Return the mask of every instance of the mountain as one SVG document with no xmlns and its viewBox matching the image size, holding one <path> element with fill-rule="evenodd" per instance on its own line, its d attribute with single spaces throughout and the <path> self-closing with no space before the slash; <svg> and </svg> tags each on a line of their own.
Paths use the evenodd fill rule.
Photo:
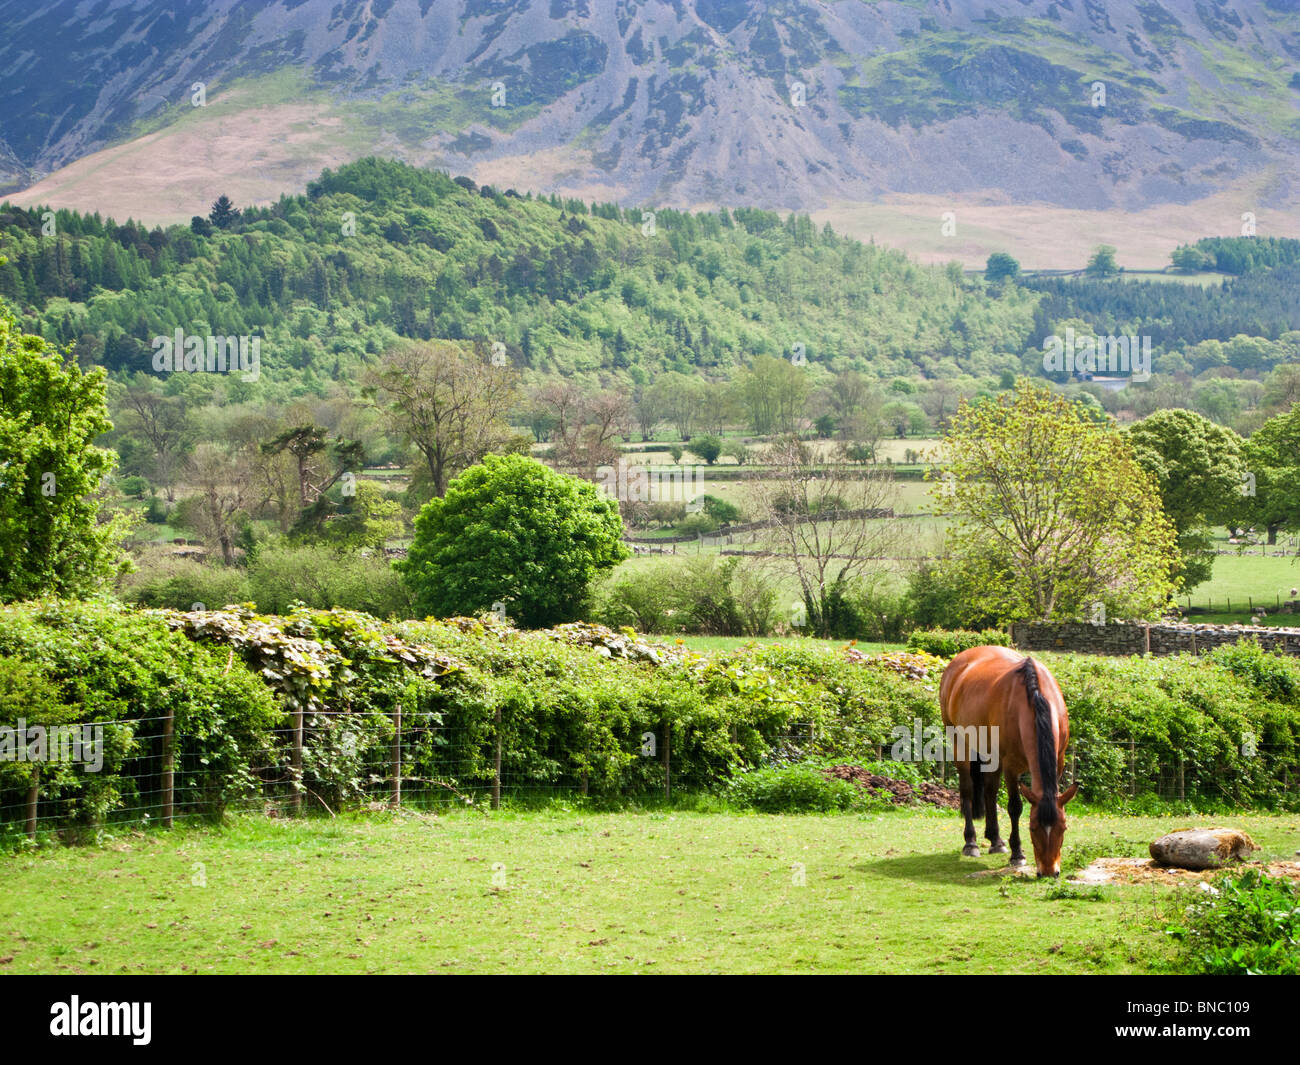
<svg viewBox="0 0 1300 1065">
<path fill-rule="evenodd" d="M 323 167 L 378 153 L 519 189 L 650 206 L 738 205 L 822 212 L 844 230 L 892 235 L 900 217 L 924 221 L 927 257 L 977 259 L 998 243 L 1052 257 L 1045 245 L 1073 239 L 1060 211 L 1097 211 L 1098 235 L 1147 233 L 1155 266 L 1179 243 L 1211 233 L 1234 234 L 1248 209 L 1275 235 L 1295 233 L 1300 153 L 1300 5 L 1294 0 L 1138 0 L 987 0 L 981 3 L 839 0 L 285 0 L 263 3 L 54 0 L 35 9 L 21 0 L 0 0 L 0 186 L 32 191 L 15 198 L 160 221 L 182 220 L 223 191 L 240 202 L 269 202 L 285 190 L 301 189 Z M 939 218 L 946 208 L 973 227 L 941 242 Z"/>
</svg>

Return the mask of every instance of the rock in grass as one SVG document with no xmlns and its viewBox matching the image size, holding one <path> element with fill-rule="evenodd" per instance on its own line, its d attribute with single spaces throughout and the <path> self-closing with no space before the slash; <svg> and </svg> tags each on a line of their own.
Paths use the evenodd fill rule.
<svg viewBox="0 0 1300 1065">
<path fill-rule="evenodd" d="M 1234 860 L 1244 859 L 1260 847 L 1245 833 L 1237 829 L 1217 827 L 1180 830 L 1165 835 L 1150 844 L 1149 850 L 1152 858 L 1161 864 L 1187 869 L 1198 870 L 1218 868 Z"/>
</svg>

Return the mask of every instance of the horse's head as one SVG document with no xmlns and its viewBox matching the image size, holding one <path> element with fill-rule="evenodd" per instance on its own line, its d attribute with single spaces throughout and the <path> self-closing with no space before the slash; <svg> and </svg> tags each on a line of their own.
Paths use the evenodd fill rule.
<svg viewBox="0 0 1300 1065">
<path fill-rule="evenodd" d="M 1046 797 L 1036 793 L 1022 783 L 1019 789 L 1021 794 L 1030 804 L 1029 828 L 1038 876 L 1059 876 L 1062 846 L 1067 824 L 1065 807 L 1076 794 L 1079 785 L 1076 781 L 1064 792 L 1054 797 Z"/>
</svg>

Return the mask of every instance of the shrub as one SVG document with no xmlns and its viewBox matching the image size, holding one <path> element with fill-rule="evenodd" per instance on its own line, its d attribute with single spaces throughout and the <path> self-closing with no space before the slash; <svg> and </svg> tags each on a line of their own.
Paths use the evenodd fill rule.
<svg viewBox="0 0 1300 1065">
<path fill-rule="evenodd" d="M 683 632 L 735 636 L 758 636 L 769 632 L 777 594 L 770 584 L 750 568 L 740 566 L 741 559 L 700 556 L 681 565 L 665 563 L 623 575 L 607 583 L 597 594 L 594 617 L 613 628 L 630 627 L 642 632 L 659 633 Z"/>
<path fill-rule="evenodd" d="M 577 618 L 593 579 L 629 556 L 621 542 L 622 526 L 616 501 L 601 496 L 593 484 L 554 471 L 534 459 L 519 455 L 491 456 L 453 480 L 444 498 L 429 500 L 415 520 L 415 537 L 406 560 L 396 564 L 409 586 L 417 611 L 431 615 L 474 614 L 489 610 L 494 602 L 505 602 L 510 615 L 526 626 L 540 626 Z"/>
<path fill-rule="evenodd" d="M 1180 971 L 1196 974 L 1255 975 L 1300 975 L 1300 886 L 1286 880 L 1272 878 L 1253 869 L 1239 875 L 1228 875 L 1218 878 L 1209 892 L 1187 905 L 1183 921 L 1165 929 L 1181 943 L 1177 964 Z"/>
<path fill-rule="evenodd" d="M 652 568 L 625 572 L 607 582 L 596 593 L 593 615 L 596 620 L 617 629 L 628 627 L 647 633 L 673 633 L 673 616 L 676 597 L 665 565 L 659 565 Z"/>
<path fill-rule="evenodd" d="M 741 559 L 735 557 L 723 559 L 702 556 L 691 560 L 675 574 L 676 608 L 683 619 L 682 626 L 685 631 L 714 635 L 759 636 L 769 631 L 776 599 L 776 590 L 751 568 L 741 566 Z"/>
<path fill-rule="evenodd" d="M 1010 642 L 1007 631 L 994 629 L 985 629 L 980 631 L 958 630 L 915 630 L 908 636 L 907 647 L 908 651 L 922 651 L 945 658 L 951 658 L 962 651 L 975 647 L 986 645 L 1008 646 Z"/>
<path fill-rule="evenodd" d="M 719 521 L 705 512 L 698 512 L 689 515 L 675 525 L 675 531 L 681 535 L 709 535 L 715 533 L 720 525 Z"/>
<path fill-rule="evenodd" d="M 243 569 L 201 562 L 191 557 L 176 555 L 167 547 L 145 549 L 138 557 L 136 571 L 123 577 L 119 583 L 119 594 L 128 602 L 146 607 L 190 610 L 196 602 L 210 608 L 219 608 L 228 604 L 248 601 L 251 597 L 248 575 Z"/>
<path fill-rule="evenodd" d="M 168 507 L 163 499 L 155 494 L 149 497 L 144 516 L 147 523 L 152 524 L 167 524 L 171 515 Z"/>
<path fill-rule="evenodd" d="M 727 501 L 711 495 L 706 495 L 703 499 L 703 512 L 723 526 L 741 521 L 743 515 L 740 507 Z"/>
<path fill-rule="evenodd" d="M 829 812 L 867 808 L 878 803 L 854 783 L 824 775 L 816 764 L 798 763 L 789 765 L 760 768 L 739 774 L 724 787 L 723 793 L 732 804 L 768 813 Z"/>
<path fill-rule="evenodd" d="M 906 594 L 892 592 L 867 581 L 857 581 L 844 585 L 834 584 L 827 595 L 826 608 L 827 624 L 831 637 L 894 642 L 902 639 L 914 623 L 910 598 Z"/>
<path fill-rule="evenodd" d="M 966 579 L 958 570 L 940 563 L 922 562 L 909 578 L 908 593 L 916 623 L 926 627 L 981 629 L 995 624 L 997 619 L 970 606 L 973 594 Z"/>
<path fill-rule="evenodd" d="M 120 486 L 122 493 L 126 496 L 137 498 L 143 497 L 150 487 L 147 480 L 140 476 L 128 476 L 122 479 Z"/>
<path fill-rule="evenodd" d="M 701 458 L 709 465 L 713 465 L 722 452 L 723 442 L 720 437 L 712 434 L 705 434 L 692 439 L 688 446 L 687 450 Z"/>
<path fill-rule="evenodd" d="M 382 618 L 404 618 L 412 616 L 413 610 L 408 589 L 390 562 L 380 552 L 365 554 L 342 552 L 323 546 L 281 543 L 259 548 L 248 567 L 248 594 L 241 599 L 220 601 L 218 603 L 254 601 L 262 612 L 287 614 L 298 601 L 312 608 L 325 610 L 336 608 L 363 612 Z"/>
</svg>

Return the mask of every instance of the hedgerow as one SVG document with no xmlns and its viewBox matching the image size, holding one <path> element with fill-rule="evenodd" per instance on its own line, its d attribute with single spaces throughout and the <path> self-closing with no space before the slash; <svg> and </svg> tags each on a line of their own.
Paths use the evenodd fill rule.
<svg viewBox="0 0 1300 1065">
<path fill-rule="evenodd" d="M 939 724 L 937 692 L 944 660 L 925 653 L 862 654 L 853 647 L 826 649 L 755 644 L 708 655 L 583 623 L 528 633 L 476 618 L 388 623 L 351 611 L 298 609 L 284 616 L 258 614 L 249 606 L 198 612 L 133 610 L 106 603 L 37 602 L 0 607 L 0 725 L 91 722 L 105 725 L 105 765 L 98 775 L 68 764 L 46 765 L 41 780 L 41 819 L 79 837 L 110 820 L 156 817 L 162 719 L 175 720 L 177 811 L 216 816 L 236 797 L 293 798 L 332 810 L 387 792 L 396 717 L 401 714 L 403 776 L 417 785 L 467 797 L 490 783 L 499 737 L 503 780 L 520 793 L 533 787 L 615 797 L 660 792 L 670 772 L 673 789 L 706 790 L 764 766 L 812 761 L 867 762 L 887 756 L 899 731 Z M 1297 755 L 1300 750 L 1300 666 L 1292 659 L 1241 644 L 1201 657 L 1116 658 L 1047 654 L 1040 658 L 1058 677 L 1070 712 L 1072 740 L 1067 763 L 1089 801 L 1113 803 L 1181 790 L 1187 803 L 1296 808 Z M 31 766 L 0 762 L 0 825 L 19 823 Z M 301 779 L 291 772 L 290 746 L 299 717 L 303 735 Z M 929 763 L 907 769 L 936 776 L 940 767 Z"/>
</svg>

